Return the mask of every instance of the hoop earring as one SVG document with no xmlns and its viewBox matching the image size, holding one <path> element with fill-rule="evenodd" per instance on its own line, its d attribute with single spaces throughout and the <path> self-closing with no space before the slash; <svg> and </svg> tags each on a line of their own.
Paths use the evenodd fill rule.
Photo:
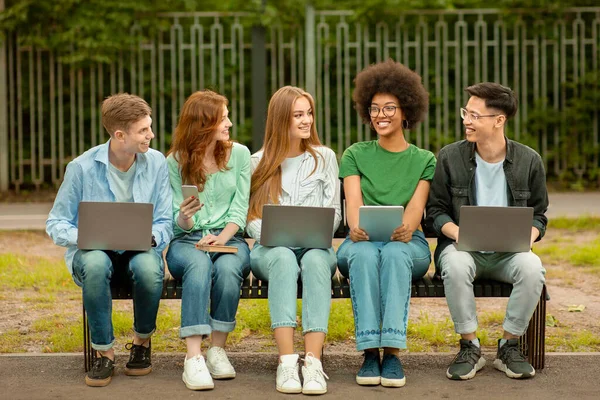
<svg viewBox="0 0 600 400">
<path fill-rule="evenodd" d="M 409 125 L 408 120 L 403 120 L 402 123 L 403 130 L 404 128 L 405 130 L 409 129 Z"/>
</svg>

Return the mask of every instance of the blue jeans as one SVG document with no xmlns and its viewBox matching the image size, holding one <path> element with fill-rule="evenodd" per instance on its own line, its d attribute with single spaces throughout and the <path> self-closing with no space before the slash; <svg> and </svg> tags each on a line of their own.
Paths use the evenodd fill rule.
<svg viewBox="0 0 600 400">
<path fill-rule="evenodd" d="M 438 263 L 444 285 L 446 298 L 455 327 L 456 332 L 460 334 L 468 334 L 476 331 L 478 327 L 475 300 L 473 290 L 473 280 L 480 278 L 491 279 L 513 284 L 513 289 L 510 296 L 503 325 L 504 330 L 514 335 L 520 336 L 524 334 L 537 305 L 545 282 L 545 270 L 542 265 L 540 258 L 532 252 L 510 253 L 487 253 L 458 251 L 454 243 L 445 248 L 440 255 Z"/>
<path fill-rule="evenodd" d="M 296 306 L 299 274 L 302 281 L 302 316 L 303 334 L 311 332 L 322 332 L 327 333 L 331 301 L 331 279 L 336 269 L 336 260 L 333 248 L 325 249 L 292 249 L 285 247 L 266 247 L 259 244 L 255 244 L 250 255 L 252 272 L 259 280 L 269 281 L 268 292 L 268 298 L 272 329 L 283 327 L 296 327 Z"/>
<path fill-rule="evenodd" d="M 101 351 L 106 351 L 113 347 L 114 339 L 112 320 L 112 299 L 110 285 L 111 280 L 115 274 L 127 275 L 132 280 L 133 288 L 134 322 L 133 330 L 141 338 L 149 338 L 154 332 L 156 328 L 156 319 L 163 286 L 164 270 L 161 259 L 154 249 L 144 252 L 127 251 L 123 253 L 111 251 L 94 250 L 90 251 L 82 250 L 76 250 L 73 261 L 73 273 L 75 280 L 82 284 L 83 294 L 83 302 L 86 309 L 91 335 L 92 348 Z"/>
<path fill-rule="evenodd" d="M 349 278 L 355 325 L 356 346 L 359 351 L 372 348 L 388 347 L 395 348 L 406 348 L 406 335 L 411 289 L 411 279 L 418 279 L 424 276 L 428 269 L 431 259 L 431 253 L 423 232 L 418 230 L 413 233 L 411 241 L 407 243 L 399 242 L 371 242 L 367 241 L 353 242 L 348 238 L 342 243 L 337 253 L 338 266 L 342 275 Z"/>
<path fill-rule="evenodd" d="M 183 280 L 180 337 L 184 338 L 198 335 L 209 335 L 213 330 L 221 332 L 230 332 L 234 330 L 236 322 L 235 318 L 239 302 L 241 286 L 244 279 L 250 273 L 249 260 L 249 247 L 241 234 L 237 234 L 228 241 L 227 245 L 238 247 L 238 253 L 208 253 L 196 249 L 195 244 L 204 236 L 200 230 L 171 241 L 166 257 L 169 270 L 174 277 Z M 221 233 L 221 229 L 210 231 L 215 235 Z"/>
</svg>

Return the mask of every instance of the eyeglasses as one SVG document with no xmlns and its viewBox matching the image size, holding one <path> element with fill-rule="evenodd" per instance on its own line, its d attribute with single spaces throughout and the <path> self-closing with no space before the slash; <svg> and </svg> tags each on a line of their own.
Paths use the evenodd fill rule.
<svg viewBox="0 0 600 400">
<path fill-rule="evenodd" d="M 373 118 L 377 118 L 382 110 L 385 117 L 392 117 L 396 114 L 396 109 L 398 109 L 401 107 L 386 105 L 388 106 L 384 106 L 381 110 L 379 107 L 375 106 L 368 107 L 368 111 L 370 116 Z"/>
<path fill-rule="evenodd" d="M 475 114 L 470 112 L 464 108 L 460 108 L 460 115 L 463 120 L 467 119 L 468 118 L 470 122 L 476 121 L 480 118 L 491 117 L 495 117 L 504 114 L 499 114 L 481 115 Z"/>
</svg>

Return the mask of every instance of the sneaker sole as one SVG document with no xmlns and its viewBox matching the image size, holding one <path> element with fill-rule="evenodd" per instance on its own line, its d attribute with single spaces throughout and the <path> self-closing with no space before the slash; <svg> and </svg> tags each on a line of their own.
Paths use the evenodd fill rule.
<svg viewBox="0 0 600 400">
<path fill-rule="evenodd" d="M 480 357 L 480 358 L 473 369 L 467 374 L 462 376 L 458 375 L 454 375 L 450 374 L 449 369 L 449 367 L 446 373 L 447 378 L 454 380 L 468 380 L 474 378 L 477 372 L 483 368 L 486 364 L 486 360 L 482 357 Z"/>
<path fill-rule="evenodd" d="M 215 379 L 221 380 L 226 379 L 232 379 L 236 377 L 236 373 L 235 372 L 231 373 L 216 374 L 209 371 L 212 378 Z"/>
<path fill-rule="evenodd" d="M 508 377 L 515 379 L 526 379 L 535 376 L 535 368 L 531 373 L 527 374 L 519 374 L 515 373 L 506 366 L 500 359 L 496 359 L 493 363 L 494 367 L 498 370 L 505 373 Z"/>
<path fill-rule="evenodd" d="M 381 382 L 381 378 L 380 376 L 374 377 L 362 377 L 356 376 L 356 381 L 358 385 L 365 386 L 372 386 L 379 385 Z"/>
<path fill-rule="evenodd" d="M 327 393 L 327 389 L 305 389 L 303 388 L 301 392 L 302 394 L 309 395 L 320 395 L 325 394 Z"/>
<path fill-rule="evenodd" d="M 142 368 L 127 368 L 127 366 L 124 370 L 124 374 L 128 376 L 143 376 L 148 375 L 151 371 L 152 373 L 152 367 Z"/>
<path fill-rule="evenodd" d="M 406 382 L 406 378 L 398 379 L 390 379 L 381 377 L 381 385 L 385 387 L 401 387 L 405 386 Z"/>
<path fill-rule="evenodd" d="M 112 379 L 112 375 L 114 374 L 114 369 L 110 376 L 104 379 L 93 379 L 86 376 L 85 379 L 86 386 L 87 385 L 91 387 L 104 387 L 108 385 L 109 385 Z"/>
<path fill-rule="evenodd" d="M 200 385 L 194 385 L 187 382 L 183 376 L 182 375 L 182 379 L 186 387 L 191 390 L 209 390 L 214 389 L 214 383 L 210 384 Z"/>
<path fill-rule="evenodd" d="M 296 389 L 294 388 L 290 389 L 277 386 L 276 385 L 276 390 L 281 393 L 290 394 L 297 394 L 302 393 L 302 389 L 301 387 Z"/>
</svg>

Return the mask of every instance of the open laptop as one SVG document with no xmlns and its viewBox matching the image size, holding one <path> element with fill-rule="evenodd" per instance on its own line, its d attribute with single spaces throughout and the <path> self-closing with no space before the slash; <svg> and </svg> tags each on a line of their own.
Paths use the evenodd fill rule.
<svg viewBox="0 0 600 400">
<path fill-rule="evenodd" d="M 328 248 L 332 246 L 333 228 L 335 213 L 335 208 L 296 206 L 271 205 L 263 205 L 263 211 L 260 243 L 264 246 L 304 247 L 305 248 Z"/>
<path fill-rule="evenodd" d="M 151 248 L 152 238 L 153 204 L 149 203 L 115 202 L 79 202 L 78 233 L 77 245 L 79 249 L 92 250 L 119 250 L 146 251 Z"/>
<path fill-rule="evenodd" d="M 396 228 L 402 225 L 402 222 L 404 210 L 404 206 L 361 206 L 359 209 L 359 227 L 367 233 L 370 241 L 374 241 L 389 242 L 392 234 Z"/>
<path fill-rule="evenodd" d="M 460 217 L 458 250 L 463 251 L 523 252 L 528 252 L 530 248 L 531 231 L 533 218 L 533 207 L 503 207 L 481 206 L 462 206 L 460 210 Z"/>
</svg>

